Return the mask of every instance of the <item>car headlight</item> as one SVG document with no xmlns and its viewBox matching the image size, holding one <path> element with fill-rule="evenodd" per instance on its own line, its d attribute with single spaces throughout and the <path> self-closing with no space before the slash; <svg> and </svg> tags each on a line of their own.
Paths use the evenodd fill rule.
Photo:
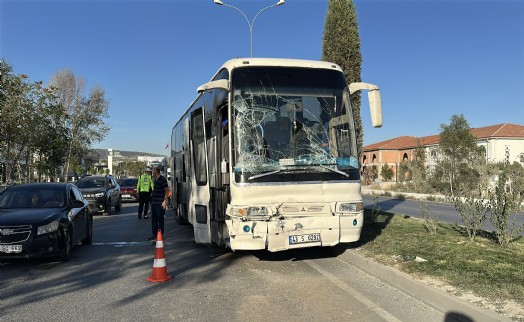
<svg viewBox="0 0 524 322">
<path fill-rule="evenodd" d="M 104 196 L 104 193 L 102 192 L 98 192 L 100 193 L 96 193 L 95 192 L 94 197 L 96 197 L 96 198 Z"/>
<path fill-rule="evenodd" d="M 363 202 L 357 202 L 353 203 L 343 203 L 339 204 L 338 208 L 338 212 L 359 212 L 363 210 Z"/>
<path fill-rule="evenodd" d="M 269 212 L 267 207 L 261 206 L 263 207 L 252 207 L 232 208 L 230 214 L 230 215 L 234 217 L 243 217 L 247 216 L 248 217 L 266 216 L 270 213 Z"/>
<path fill-rule="evenodd" d="M 54 221 L 46 225 L 38 227 L 37 231 L 37 235 L 40 235 L 50 233 L 58 230 L 59 223 L 57 222 L 59 221 Z"/>
</svg>

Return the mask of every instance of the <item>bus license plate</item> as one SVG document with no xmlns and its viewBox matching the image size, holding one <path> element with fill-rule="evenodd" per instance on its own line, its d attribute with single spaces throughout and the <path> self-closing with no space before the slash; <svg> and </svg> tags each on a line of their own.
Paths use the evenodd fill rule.
<svg viewBox="0 0 524 322">
<path fill-rule="evenodd" d="M 0 245 L 0 252 L 7 253 L 20 253 L 22 250 L 22 245 Z"/>
<path fill-rule="evenodd" d="M 125 198 L 131 198 L 131 195 L 129 194 L 123 194 L 122 197 Z"/>
<path fill-rule="evenodd" d="M 289 244 L 311 243 L 316 242 L 321 242 L 320 233 L 314 233 L 314 234 L 294 235 L 290 235 L 289 238 Z"/>
</svg>

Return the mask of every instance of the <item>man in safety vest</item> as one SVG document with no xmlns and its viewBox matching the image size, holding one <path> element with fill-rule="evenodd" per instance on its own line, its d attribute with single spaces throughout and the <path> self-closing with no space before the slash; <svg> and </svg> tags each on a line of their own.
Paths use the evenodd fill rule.
<svg viewBox="0 0 524 322">
<path fill-rule="evenodd" d="M 145 168 L 145 173 L 138 178 L 137 189 L 139 196 L 138 218 L 141 219 L 144 213 L 144 218 L 148 218 L 148 211 L 149 205 L 151 198 L 151 194 L 153 189 L 153 185 L 152 172 L 151 168 L 149 166 Z"/>
</svg>

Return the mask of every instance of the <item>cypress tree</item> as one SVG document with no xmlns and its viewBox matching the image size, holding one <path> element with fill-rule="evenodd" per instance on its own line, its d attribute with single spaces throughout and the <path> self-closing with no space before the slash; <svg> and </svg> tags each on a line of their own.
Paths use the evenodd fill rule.
<svg viewBox="0 0 524 322">
<path fill-rule="evenodd" d="M 348 83 L 357 82 L 361 82 L 361 65 L 362 59 L 360 49 L 360 39 L 358 31 L 358 27 L 357 16 L 355 6 L 352 0 L 329 0 L 325 21 L 322 45 L 322 60 L 338 64 L 343 70 Z M 356 128 L 358 154 L 359 160 L 361 160 L 363 141 L 363 130 L 360 112 L 361 99 L 360 98 L 360 91 L 352 95 L 351 99 Z"/>
</svg>

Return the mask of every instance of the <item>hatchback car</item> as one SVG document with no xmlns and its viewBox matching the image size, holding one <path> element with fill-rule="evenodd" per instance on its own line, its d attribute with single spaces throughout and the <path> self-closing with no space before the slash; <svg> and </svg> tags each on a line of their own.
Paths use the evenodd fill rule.
<svg viewBox="0 0 524 322">
<path fill-rule="evenodd" d="M 57 256 L 67 261 L 70 257 L 73 247 L 80 242 L 91 245 L 93 229 L 93 218 L 88 203 L 76 186 L 70 183 L 33 183 L 13 186 L 9 187 L 0 194 L 0 259 L 11 258 L 25 258 Z"/>
<path fill-rule="evenodd" d="M 136 178 L 124 178 L 126 179 L 122 179 L 119 181 L 120 187 L 120 191 L 122 202 L 138 202 L 139 198 L 138 193 L 136 188 L 137 188 L 138 179 Z"/>
<path fill-rule="evenodd" d="M 97 175 L 95 176 L 87 176 L 78 180 L 75 184 L 77 186 L 89 203 L 90 208 L 93 213 L 105 213 L 110 216 L 112 208 L 114 206 L 116 211 L 120 211 L 122 205 L 120 193 L 120 186 L 116 181 L 114 177 L 110 175 Z"/>
</svg>

